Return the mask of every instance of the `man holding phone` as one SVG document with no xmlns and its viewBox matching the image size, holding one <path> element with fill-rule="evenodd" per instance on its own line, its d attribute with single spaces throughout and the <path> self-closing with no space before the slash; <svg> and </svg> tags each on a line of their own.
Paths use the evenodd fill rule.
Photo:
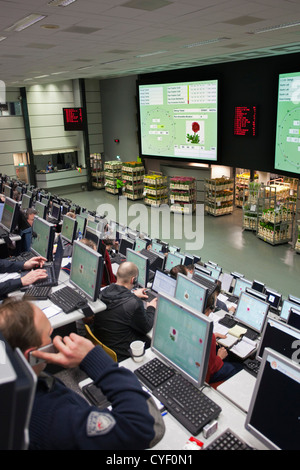
<svg viewBox="0 0 300 470">
<path fill-rule="evenodd" d="M 82 449 L 109 450 L 115 449 L 122 450 L 144 449 L 152 447 L 163 437 L 165 428 L 161 415 L 152 398 L 143 390 L 134 374 L 126 368 L 118 366 L 105 352 L 100 346 L 95 346 L 87 339 L 74 333 L 66 337 L 54 336 L 53 343 L 56 353 L 41 351 L 45 347 L 51 346 L 52 328 L 50 322 L 38 306 L 27 301 L 9 299 L 0 306 L 0 331 L 13 349 L 17 347 L 23 352 L 26 359 L 30 361 L 30 356 L 40 360 L 32 367 L 38 376 L 38 380 L 29 429 L 29 449 L 44 450 L 78 450 Z M 45 373 L 44 369 L 47 362 L 68 368 L 79 367 L 93 380 L 96 386 L 100 387 L 111 403 L 112 409 L 101 410 L 97 407 L 89 405 L 86 400 L 68 388 L 53 376 Z"/>
</svg>

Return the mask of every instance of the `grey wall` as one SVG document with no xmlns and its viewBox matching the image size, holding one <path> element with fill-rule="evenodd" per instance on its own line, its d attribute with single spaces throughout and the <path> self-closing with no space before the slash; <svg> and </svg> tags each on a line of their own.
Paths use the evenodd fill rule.
<svg viewBox="0 0 300 470">
<path fill-rule="evenodd" d="M 102 122 L 104 141 L 104 155 L 106 161 L 113 160 L 119 155 L 122 161 L 136 161 L 139 154 L 137 117 L 136 96 L 136 76 L 131 76 L 118 79 L 100 80 L 101 105 L 102 109 Z M 120 141 L 117 145 L 113 139 L 119 139 Z"/>
</svg>

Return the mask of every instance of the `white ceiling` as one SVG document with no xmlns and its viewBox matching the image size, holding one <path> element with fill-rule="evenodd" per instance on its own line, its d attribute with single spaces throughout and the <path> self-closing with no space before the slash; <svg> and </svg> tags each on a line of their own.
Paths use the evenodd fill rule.
<svg viewBox="0 0 300 470">
<path fill-rule="evenodd" d="M 300 52 L 300 26 L 290 26 L 300 20 L 300 0 L 78 0 L 66 7 L 48 5 L 49 0 L 0 0 L 0 37 L 6 37 L 0 43 L 0 79 L 8 86 L 26 86 L 35 83 L 46 83 L 69 78 L 108 78 L 241 60 L 296 52 Z M 16 22 L 33 13 L 47 15 L 44 19 L 20 32 L 4 31 Z M 276 27 L 280 25 L 290 25 L 284 28 L 257 34 L 258 29 Z M 196 43 L 203 43 L 193 47 L 186 47 Z"/>
</svg>

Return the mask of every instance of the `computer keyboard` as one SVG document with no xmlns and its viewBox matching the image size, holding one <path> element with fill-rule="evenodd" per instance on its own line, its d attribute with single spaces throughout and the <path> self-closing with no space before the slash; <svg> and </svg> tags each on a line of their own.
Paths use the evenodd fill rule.
<svg viewBox="0 0 300 470">
<path fill-rule="evenodd" d="M 233 317 L 229 315 L 226 315 L 218 321 L 218 323 L 229 328 L 233 328 L 237 323 L 237 322 Z"/>
<path fill-rule="evenodd" d="M 207 450 L 254 450 L 250 446 L 243 441 L 237 436 L 229 429 L 227 429 L 211 443 L 204 449 Z"/>
<path fill-rule="evenodd" d="M 69 313 L 75 310 L 83 308 L 87 305 L 87 300 L 80 294 L 69 286 L 66 286 L 62 288 L 51 293 L 49 297 L 52 302 L 59 307 L 66 313 Z"/>
<path fill-rule="evenodd" d="M 48 297 L 51 291 L 51 286 L 35 286 L 35 285 L 27 289 L 24 295 L 24 299 L 29 299 L 44 300 L 48 299 Z"/>
<path fill-rule="evenodd" d="M 152 393 L 159 401 L 163 403 L 169 413 L 173 415 L 191 434 L 195 435 L 199 434 L 203 427 L 209 422 L 217 417 L 221 411 L 221 408 L 194 385 L 174 370 L 165 365 L 160 366 L 158 362 L 162 363 L 156 358 L 135 371 L 135 372 L 142 382 L 150 389 Z M 141 374 L 139 374 L 139 369 L 143 369 Z"/>
</svg>

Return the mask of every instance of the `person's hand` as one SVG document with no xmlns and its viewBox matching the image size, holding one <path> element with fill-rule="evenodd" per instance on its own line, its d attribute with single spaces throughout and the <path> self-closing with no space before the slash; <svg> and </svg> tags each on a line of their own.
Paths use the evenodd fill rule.
<svg viewBox="0 0 300 470">
<path fill-rule="evenodd" d="M 133 293 L 138 297 L 145 300 L 148 298 L 147 293 L 147 289 L 143 288 L 141 288 L 133 290 Z"/>
<path fill-rule="evenodd" d="M 218 349 L 218 351 L 217 355 L 223 360 L 228 356 L 228 352 L 227 352 L 226 348 L 222 347 Z"/>
<path fill-rule="evenodd" d="M 23 266 L 23 269 L 26 270 L 37 268 L 37 267 L 42 268 L 47 259 L 41 256 L 37 256 L 35 257 L 34 257 L 25 262 Z"/>
<path fill-rule="evenodd" d="M 216 332 L 215 334 L 214 332 L 216 339 L 221 338 L 219 339 L 223 339 L 227 338 L 227 335 L 226 335 Z"/>
<path fill-rule="evenodd" d="M 152 306 L 156 309 L 157 307 L 157 303 L 158 299 L 157 298 L 153 298 L 151 302 L 147 302 L 147 307 Z"/>
<path fill-rule="evenodd" d="M 56 364 L 66 368 L 70 368 L 77 367 L 82 361 L 89 352 L 95 347 L 91 341 L 84 337 L 76 334 L 72 332 L 70 335 L 63 338 L 60 336 L 55 336 L 53 339 L 53 343 L 58 353 L 48 353 L 36 350 L 32 352 L 33 355 L 44 360 L 49 363 Z"/>
<path fill-rule="evenodd" d="M 46 279 L 48 276 L 47 272 L 45 270 L 41 269 L 37 269 L 35 270 L 29 271 L 25 276 L 21 277 L 21 282 L 23 286 L 27 286 L 32 284 L 36 282 L 37 280 Z"/>
</svg>

